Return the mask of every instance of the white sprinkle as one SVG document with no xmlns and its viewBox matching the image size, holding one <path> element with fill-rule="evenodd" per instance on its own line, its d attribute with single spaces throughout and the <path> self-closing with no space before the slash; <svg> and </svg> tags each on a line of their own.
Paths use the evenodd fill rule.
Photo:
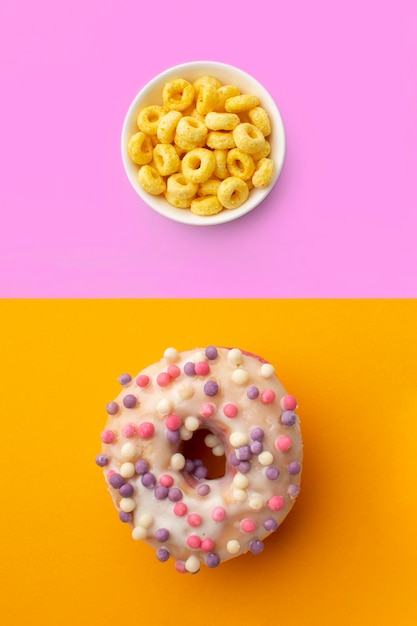
<svg viewBox="0 0 417 626">
<path fill-rule="evenodd" d="M 128 498 L 122 498 L 120 502 L 120 509 L 125 512 L 127 513 L 133 511 L 136 505 L 135 506 L 135 502 L 132 498 L 126 497 Z"/>
<path fill-rule="evenodd" d="M 194 354 L 192 358 L 192 359 L 194 363 L 203 362 L 207 361 L 207 358 L 205 352 L 201 351 L 199 351 L 195 353 Z"/>
<path fill-rule="evenodd" d="M 132 535 L 133 539 L 138 541 L 141 540 L 145 539 L 147 535 L 147 533 L 146 529 L 142 526 L 137 526 L 132 530 Z"/>
<path fill-rule="evenodd" d="M 132 478 L 135 474 L 135 467 L 133 463 L 129 462 L 126 462 L 121 465 L 119 472 L 120 474 L 123 478 Z"/>
<path fill-rule="evenodd" d="M 122 458 L 126 460 L 130 460 L 134 458 L 135 457 L 137 452 L 136 450 L 136 446 L 131 442 L 127 442 L 122 446 L 121 450 L 121 454 Z"/>
<path fill-rule="evenodd" d="M 154 521 L 154 519 L 152 515 L 144 513 L 145 514 L 140 515 L 138 522 L 140 526 L 146 529 L 150 528 L 152 525 Z"/>
<path fill-rule="evenodd" d="M 191 439 L 193 435 L 194 434 L 184 427 L 186 426 L 181 426 L 180 431 L 180 435 L 182 440 L 187 441 Z"/>
<path fill-rule="evenodd" d="M 210 433 L 204 438 L 204 442 L 207 447 L 212 448 L 213 448 L 220 443 L 218 437 L 215 435 Z"/>
<path fill-rule="evenodd" d="M 247 383 L 249 379 L 249 375 L 247 371 L 242 369 L 237 369 L 233 371 L 231 378 L 234 383 L 239 385 L 243 385 Z"/>
<path fill-rule="evenodd" d="M 273 376 L 275 372 L 275 369 L 273 365 L 268 363 L 263 363 L 260 369 L 260 372 L 261 376 L 265 378 L 269 378 Z"/>
<path fill-rule="evenodd" d="M 226 547 L 227 551 L 231 554 L 236 554 L 239 552 L 240 548 L 240 543 L 236 540 L 230 540 L 229 542 L 228 540 Z"/>
<path fill-rule="evenodd" d="M 213 447 L 212 450 L 213 455 L 217 457 L 221 457 L 225 454 L 225 450 L 223 446 L 223 445 L 220 444 Z"/>
<path fill-rule="evenodd" d="M 247 493 L 245 490 L 236 488 L 236 489 L 233 490 L 233 496 L 236 502 L 245 502 L 247 499 Z"/>
<path fill-rule="evenodd" d="M 185 418 L 184 423 L 184 424 L 187 429 L 188 430 L 192 432 L 196 431 L 199 427 L 200 426 L 200 422 L 198 418 L 193 416 L 189 416 Z"/>
<path fill-rule="evenodd" d="M 167 415 L 172 411 L 173 405 L 171 401 L 168 399 L 164 398 L 160 400 L 159 400 L 156 406 L 156 410 L 162 415 Z"/>
<path fill-rule="evenodd" d="M 263 466 L 268 466 L 272 464 L 273 460 L 273 456 L 271 452 L 267 451 L 263 451 L 258 455 L 258 459 L 259 463 Z"/>
<path fill-rule="evenodd" d="M 190 399 L 194 396 L 195 392 L 195 390 L 193 386 L 185 383 L 178 387 L 177 388 L 177 392 L 181 399 L 185 400 Z"/>
<path fill-rule="evenodd" d="M 249 486 L 249 481 L 248 477 L 244 474 L 238 472 L 234 477 L 232 482 L 235 487 L 239 489 L 245 489 Z"/>
<path fill-rule="evenodd" d="M 200 562 L 197 556 L 193 555 L 186 560 L 185 565 L 186 570 L 191 573 L 197 573 L 200 569 Z"/>
<path fill-rule="evenodd" d="M 175 348 L 171 347 L 170 347 L 166 349 L 164 353 L 164 357 L 170 362 L 175 362 L 178 358 L 179 355 L 177 350 Z"/>
<path fill-rule="evenodd" d="M 184 468 L 185 464 L 185 457 L 180 453 L 176 453 L 172 455 L 170 465 L 172 470 L 180 470 Z"/>
<path fill-rule="evenodd" d="M 234 447 L 239 447 L 245 445 L 249 443 L 249 436 L 247 433 L 239 432 L 232 432 L 229 438 L 230 444 Z"/>
<path fill-rule="evenodd" d="M 228 360 L 232 365 L 239 366 L 242 364 L 242 353 L 239 349 L 233 348 L 228 352 L 227 357 Z"/>
<path fill-rule="evenodd" d="M 260 510 L 264 506 L 264 502 L 263 498 L 259 495 L 254 495 L 249 498 L 249 502 L 248 503 L 250 508 L 254 510 Z"/>
</svg>

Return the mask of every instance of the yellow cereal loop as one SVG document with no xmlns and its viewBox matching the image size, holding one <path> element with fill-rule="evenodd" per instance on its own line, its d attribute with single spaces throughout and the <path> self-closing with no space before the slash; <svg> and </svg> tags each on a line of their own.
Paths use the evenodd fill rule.
<svg viewBox="0 0 417 626">
<path fill-rule="evenodd" d="M 244 111 L 247 111 L 252 108 L 259 105 L 259 100 L 256 95 L 246 94 L 241 94 L 243 95 L 234 96 L 227 99 L 225 103 L 225 110 L 228 112 L 236 113 Z"/>
<path fill-rule="evenodd" d="M 164 107 L 170 110 L 183 111 L 192 104 L 194 97 L 194 87 L 187 81 L 183 79 L 178 79 L 165 83 L 162 95 Z"/>
<path fill-rule="evenodd" d="M 265 188 L 271 183 L 274 167 L 273 161 L 268 158 L 263 158 L 257 163 L 256 170 L 252 178 L 253 185 L 257 188 Z"/>
<path fill-rule="evenodd" d="M 165 181 L 155 168 L 149 165 L 144 165 L 139 169 L 138 176 L 138 181 L 142 188 L 147 192 L 153 195 L 159 195 L 165 192 L 166 188 L 166 184 Z"/>
<path fill-rule="evenodd" d="M 222 113 L 213 111 L 208 113 L 205 117 L 205 125 L 208 129 L 213 130 L 224 130 L 228 131 L 232 130 L 240 123 L 240 119 L 238 115 L 231 113 Z"/>
<path fill-rule="evenodd" d="M 246 123 L 240 123 L 233 131 L 233 136 L 236 146 L 243 151 L 252 154 L 256 153 L 263 149 L 265 140 L 263 134 L 257 127 L 252 124 Z"/>
<path fill-rule="evenodd" d="M 267 113 L 263 107 L 257 106 L 248 111 L 248 115 L 250 120 L 262 133 L 264 137 L 268 136 L 271 132 L 271 125 L 269 117 Z"/>
<path fill-rule="evenodd" d="M 196 194 L 198 189 L 198 184 L 188 181 L 182 173 L 176 173 L 167 178 L 167 192 L 173 197 L 175 197 L 181 200 L 189 199 L 193 198 Z"/>
<path fill-rule="evenodd" d="M 229 174 L 227 167 L 227 157 L 228 149 L 215 149 L 213 152 L 215 159 L 216 163 L 215 168 L 213 173 L 216 178 L 223 179 L 228 178 Z"/>
<path fill-rule="evenodd" d="M 204 123 L 195 117 L 189 116 L 185 116 L 180 119 L 178 123 L 176 131 L 177 135 L 188 142 L 196 144 L 205 140 L 207 136 L 208 132 L 207 128 Z"/>
<path fill-rule="evenodd" d="M 174 147 L 170 144 L 163 144 L 161 143 L 155 146 L 153 154 L 154 165 L 160 175 L 164 176 L 168 176 L 178 171 L 180 162 L 179 157 Z"/>
<path fill-rule="evenodd" d="M 225 111 L 225 104 L 226 100 L 232 97 L 237 96 L 241 94 L 240 90 L 237 86 L 231 85 L 221 85 L 217 90 L 217 98 L 216 105 L 214 110 L 220 112 Z"/>
<path fill-rule="evenodd" d="M 236 146 L 235 140 L 233 134 L 234 131 L 210 131 L 207 136 L 206 142 L 208 147 L 214 149 L 230 149 Z"/>
<path fill-rule="evenodd" d="M 157 127 L 157 131 L 156 135 L 159 142 L 168 144 L 173 142 L 174 140 L 175 133 L 178 122 L 181 118 L 181 112 L 172 110 L 165 115 L 161 118 Z"/>
<path fill-rule="evenodd" d="M 197 215 L 206 216 L 213 215 L 219 213 L 223 208 L 222 204 L 221 204 L 216 195 L 209 195 L 197 198 L 191 201 L 191 212 Z"/>
<path fill-rule="evenodd" d="M 252 153 L 252 157 L 256 163 L 258 161 L 262 158 L 267 157 L 270 155 L 271 147 L 269 141 L 265 140 L 264 145 L 264 147 L 260 151 L 253 154 Z"/>
<path fill-rule="evenodd" d="M 234 148 L 229 151 L 227 155 L 227 168 L 231 176 L 235 176 L 240 178 L 243 180 L 248 180 L 253 176 L 255 169 L 255 163 L 251 155 L 244 152 L 238 148 Z"/>
<path fill-rule="evenodd" d="M 192 200 L 191 198 L 180 198 L 171 193 L 167 191 L 164 195 L 164 196 L 168 203 L 177 208 L 187 209 L 190 208 Z"/>
<path fill-rule="evenodd" d="M 158 125 L 160 120 L 166 113 L 163 107 L 156 105 L 151 105 L 142 109 L 139 113 L 137 117 L 137 125 L 140 130 L 149 135 L 156 135 Z"/>
<path fill-rule="evenodd" d="M 198 142 L 191 142 L 187 139 L 176 132 L 174 140 L 175 145 L 177 146 L 185 152 L 188 152 L 196 148 L 205 146 L 206 140 L 204 139 Z"/>
<path fill-rule="evenodd" d="M 217 100 L 217 88 L 213 85 L 206 82 L 202 83 L 198 91 L 196 102 L 196 109 L 199 114 L 204 115 L 214 110 Z"/>
<path fill-rule="evenodd" d="M 216 90 L 221 87 L 222 84 L 221 81 L 214 77 L 209 75 L 205 75 L 200 77 L 193 82 L 193 86 L 196 94 L 197 96 L 200 89 L 200 87 L 204 84 L 209 84 L 213 86 Z"/>
<path fill-rule="evenodd" d="M 140 165 L 148 164 L 152 160 L 153 156 L 153 148 L 152 143 L 149 136 L 141 131 L 132 136 L 129 140 L 128 145 L 128 152 L 129 156 L 134 163 Z"/>
<path fill-rule="evenodd" d="M 221 204 L 227 209 L 234 209 L 239 207 L 247 200 L 249 193 L 248 184 L 240 178 L 231 176 L 222 181 L 219 186 L 218 193 L 218 198 Z"/>
<path fill-rule="evenodd" d="M 218 188 L 220 184 L 220 179 L 216 178 L 211 178 L 203 183 L 199 184 L 197 194 L 199 196 L 213 195 L 217 196 Z"/>
<path fill-rule="evenodd" d="M 194 183 L 202 183 L 208 180 L 212 175 L 216 164 L 213 152 L 205 148 L 197 148 L 185 154 L 182 160 L 182 172 L 186 179 Z"/>
</svg>

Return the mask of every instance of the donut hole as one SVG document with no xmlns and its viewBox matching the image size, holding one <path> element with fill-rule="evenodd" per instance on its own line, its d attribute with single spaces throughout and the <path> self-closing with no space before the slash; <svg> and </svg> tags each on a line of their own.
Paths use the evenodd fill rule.
<svg viewBox="0 0 417 626">
<path fill-rule="evenodd" d="M 223 477 L 226 473 L 226 455 L 217 456 L 213 453 L 212 448 L 208 447 L 205 442 L 206 436 L 214 434 L 209 429 L 200 429 L 195 431 L 192 438 L 182 443 L 182 447 L 180 451 L 187 460 L 193 461 L 198 460 L 198 463 L 202 462 L 207 471 L 207 474 L 203 480 L 213 480 Z M 192 470 L 189 472 L 186 467 L 183 471 L 185 479 L 190 483 L 194 485 L 196 479 Z"/>
</svg>

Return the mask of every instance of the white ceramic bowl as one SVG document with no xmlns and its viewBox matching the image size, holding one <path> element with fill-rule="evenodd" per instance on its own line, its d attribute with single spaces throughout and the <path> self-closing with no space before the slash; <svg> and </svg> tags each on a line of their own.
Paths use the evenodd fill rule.
<svg viewBox="0 0 417 626">
<path fill-rule="evenodd" d="M 260 204 L 271 191 L 277 180 L 283 167 L 286 146 L 285 131 L 281 115 L 273 99 L 267 90 L 252 76 L 240 69 L 233 66 L 217 62 L 203 61 L 196 61 L 175 66 L 159 74 L 140 90 L 131 104 L 125 118 L 122 131 L 121 145 L 123 164 L 128 178 L 134 189 L 146 204 L 159 213 L 175 221 L 187 224 L 204 226 L 225 223 L 236 219 L 246 214 Z M 273 181 L 266 189 L 252 189 L 247 201 L 237 209 L 230 210 L 224 209 L 218 214 L 211 216 L 196 216 L 188 209 L 181 209 L 174 207 L 167 202 L 163 196 L 154 196 L 149 194 L 142 189 L 137 180 L 138 166 L 133 163 L 128 154 L 127 147 L 129 138 L 137 131 L 136 120 L 139 109 L 154 104 L 162 104 L 162 93 L 163 85 L 168 81 L 178 78 L 183 78 L 191 82 L 204 75 L 210 75 L 215 77 L 225 84 L 234 84 L 244 93 L 251 93 L 258 96 L 261 104 L 267 111 L 271 120 L 272 132 L 268 139 L 271 145 L 270 157 L 275 165 Z"/>
</svg>

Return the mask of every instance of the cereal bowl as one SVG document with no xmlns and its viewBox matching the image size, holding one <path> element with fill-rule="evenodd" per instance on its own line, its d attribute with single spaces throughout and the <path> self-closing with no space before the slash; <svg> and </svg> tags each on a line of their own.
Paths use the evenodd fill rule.
<svg viewBox="0 0 417 626">
<path fill-rule="evenodd" d="M 140 90 L 131 104 L 125 117 L 122 130 L 121 144 L 122 160 L 126 174 L 133 188 L 145 203 L 160 214 L 172 220 L 185 224 L 206 226 L 228 222 L 236 219 L 250 212 L 262 202 L 272 190 L 279 177 L 284 163 L 286 146 L 285 131 L 282 118 L 277 106 L 268 91 L 253 77 L 239 68 L 219 62 L 201 61 L 196 61 L 175 66 L 159 74 Z M 271 121 L 272 133 L 267 137 L 271 147 L 269 158 L 274 161 L 274 172 L 270 184 L 264 188 L 253 188 L 250 192 L 248 199 L 240 207 L 233 209 L 225 209 L 214 215 L 202 216 L 192 213 L 190 209 L 177 208 L 168 203 L 163 195 L 153 195 L 146 192 L 140 185 L 138 181 L 138 167 L 130 158 L 128 151 L 128 144 L 130 137 L 138 131 L 136 121 L 138 113 L 141 109 L 148 106 L 162 103 L 162 91 L 165 83 L 179 78 L 184 79 L 192 83 L 202 76 L 213 76 L 226 85 L 232 84 L 237 86 L 242 93 L 255 94 L 259 98 L 261 106 L 266 110 Z"/>
</svg>

